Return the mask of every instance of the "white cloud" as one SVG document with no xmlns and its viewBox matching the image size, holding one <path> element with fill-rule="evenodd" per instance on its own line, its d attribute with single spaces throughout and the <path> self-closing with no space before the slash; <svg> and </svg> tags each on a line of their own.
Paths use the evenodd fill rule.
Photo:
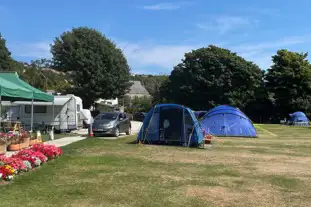
<svg viewBox="0 0 311 207">
<path fill-rule="evenodd" d="M 189 44 L 171 45 L 140 42 L 132 42 L 116 41 L 117 46 L 122 49 L 130 65 L 134 72 L 144 73 L 150 72 L 150 68 L 157 68 L 162 71 L 170 72 L 175 65 L 181 62 L 184 57 L 184 54 L 198 48 L 207 47 L 208 43 L 203 42 L 198 44 Z M 289 48 L 310 41 L 307 36 L 295 36 L 291 37 L 286 37 L 282 39 L 268 42 L 252 43 L 240 45 L 219 44 L 215 43 L 214 44 L 221 47 L 227 48 L 248 60 L 252 61 L 258 65 L 263 69 L 265 69 L 269 67 L 271 63 L 271 57 L 277 50 L 285 47 Z M 50 47 L 48 42 L 38 42 L 36 43 L 24 43 L 9 45 L 9 48 L 15 57 L 26 57 L 35 59 L 38 58 L 51 58 Z"/>
<path fill-rule="evenodd" d="M 194 45 L 158 45 L 154 44 L 134 43 L 130 43 L 123 42 L 117 44 L 123 51 L 128 60 L 129 64 L 135 72 L 135 68 L 142 70 L 152 66 L 156 66 L 167 69 L 167 73 L 171 71 L 174 65 L 180 63 L 182 58 L 184 58 L 184 53 L 189 52 L 195 49 L 202 47 L 206 47 L 209 45 L 207 43 L 203 43 Z M 275 41 L 257 43 L 259 44 L 252 43 L 241 45 L 228 45 L 214 44 L 221 47 L 227 48 L 248 60 L 252 61 L 258 65 L 263 69 L 267 69 L 271 64 L 271 57 L 278 49 L 286 47 L 296 46 L 303 43 L 310 41 L 304 36 L 288 37 Z"/>
<path fill-rule="evenodd" d="M 179 9 L 183 6 L 189 4 L 189 2 L 181 2 L 177 3 L 162 3 L 150 5 L 147 5 L 140 7 L 146 10 L 175 10 Z"/>
<path fill-rule="evenodd" d="M 180 62 L 183 57 L 185 52 L 188 52 L 195 48 L 199 46 L 191 45 L 158 45 L 138 43 L 130 43 L 122 42 L 117 44 L 123 51 L 128 60 L 128 61 L 132 68 L 139 67 L 156 66 L 166 68 L 170 71 L 174 65 Z"/>
<path fill-rule="evenodd" d="M 250 20 L 250 19 L 246 17 L 236 16 L 218 16 L 220 17 L 215 17 L 210 20 L 206 22 L 197 23 L 196 26 L 200 28 L 201 29 L 208 31 L 215 31 L 221 33 L 219 34 L 224 34 L 232 30 L 239 29 L 239 28 L 252 26 L 258 23 L 258 21 L 256 20 Z"/>
<path fill-rule="evenodd" d="M 273 8 L 266 8 L 250 7 L 247 7 L 238 9 L 239 11 L 252 15 L 260 15 L 272 17 L 282 17 L 281 12 L 280 14 L 280 10 Z"/>
<path fill-rule="evenodd" d="M 236 50 L 241 51 L 239 50 L 246 51 L 252 51 L 268 49 L 275 48 L 279 48 L 288 46 L 293 45 L 304 43 L 310 40 L 309 39 L 307 36 L 294 36 L 292 37 L 286 37 L 279 40 L 268 42 L 263 42 L 255 44 L 256 43 L 242 45 L 238 46 L 236 46 L 232 49 Z"/>
<path fill-rule="evenodd" d="M 51 58 L 50 47 L 50 43 L 46 42 L 38 42 L 34 43 L 17 43 L 9 44 L 8 42 L 8 47 L 10 51 L 11 51 L 13 56 L 22 57 L 35 58 L 33 59 L 42 58 Z"/>
</svg>

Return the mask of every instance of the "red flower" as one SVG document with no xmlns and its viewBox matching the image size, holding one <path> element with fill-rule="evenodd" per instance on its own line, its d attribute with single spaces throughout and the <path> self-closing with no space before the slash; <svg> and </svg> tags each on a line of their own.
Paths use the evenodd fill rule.
<svg viewBox="0 0 311 207">
<path fill-rule="evenodd" d="M 54 146 L 56 145 L 51 145 L 45 144 L 41 143 L 43 144 L 36 144 L 32 146 L 34 147 L 30 148 L 34 151 L 38 151 L 42 153 L 50 159 L 55 159 L 53 158 L 57 157 L 62 154 L 62 152 L 61 148 Z"/>
</svg>

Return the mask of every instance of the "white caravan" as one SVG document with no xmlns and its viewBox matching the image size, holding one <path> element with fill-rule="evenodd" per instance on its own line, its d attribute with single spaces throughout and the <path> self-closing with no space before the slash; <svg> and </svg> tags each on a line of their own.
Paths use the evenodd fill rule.
<svg viewBox="0 0 311 207">
<path fill-rule="evenodd" d="M 83 127 L 83 121 L 88 122 L 89 116 L 90 113 L 85 112 L 88 110 L 83 109 L 82 98 L 70 94 L 66 95 L 62 95 L 54 96 L 54 103 L 50 102 L 33 102 L 34 107 L 33 112 L 33 120 L 34 126 L 42 124 L 50 126 L 54 126 L 55 130 L 64 131 L 69 131 L 78 129 Z M 8 118 L 12 120 L 18 120 L 25 126 L 30 126 L 31 120 L 31 108 L 32 102 L 26 101 L 15 101 L 11 106 L 8 113 L 9 117 Z"/>
</svg>

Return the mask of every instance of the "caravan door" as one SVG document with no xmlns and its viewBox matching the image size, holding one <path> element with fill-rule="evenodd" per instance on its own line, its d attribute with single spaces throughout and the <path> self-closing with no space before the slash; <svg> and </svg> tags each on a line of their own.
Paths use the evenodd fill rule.
<svg viewBox="0 0 311 207">
<path fill-rule="evenodd" d="M 71 98 L 67 103 L 67 108 L 66 112 L 67 118 L 68 130 L 73 130 L 77 129 L 77 125 L 76 121 L 77 123 L 76 116 L 76 105 L 75 101 L 76 102 L 74 98 Z"/>
</svg>

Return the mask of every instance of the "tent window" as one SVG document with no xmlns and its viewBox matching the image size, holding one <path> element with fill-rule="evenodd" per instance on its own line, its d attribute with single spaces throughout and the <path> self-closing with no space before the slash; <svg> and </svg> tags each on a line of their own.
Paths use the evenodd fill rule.
<svg viewBox="0 0 311 207">
<path fill-rule="evenodd" d="M 34 113 L 47 113 L 47 106 L 34 106 Z M 25 108 L 25 113 L 30 114 L 31 112 L 31 105 L 26 105 Z"/>
</svg>

